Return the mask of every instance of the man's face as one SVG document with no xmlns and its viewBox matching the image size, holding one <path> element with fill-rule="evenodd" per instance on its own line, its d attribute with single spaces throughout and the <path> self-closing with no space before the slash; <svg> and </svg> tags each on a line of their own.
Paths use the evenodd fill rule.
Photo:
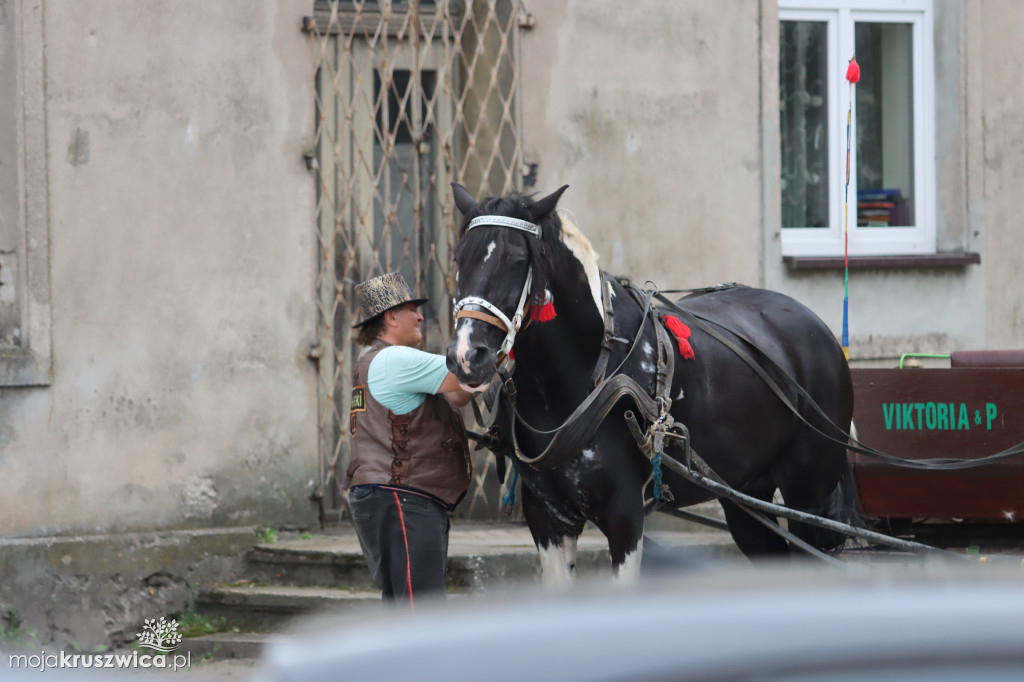
<svg viewBox="0 0 1024 682">
<path fill-rule="evenodd" d="M 420 328 L 420 323 L 425 319 L 415 303 L 409 302 L 388 312 L 393 314 L 392 319 L 394 324 L 393 331 L 397 345 L 415 347 L 419 345 L 423 337 Z"/>
</svg>

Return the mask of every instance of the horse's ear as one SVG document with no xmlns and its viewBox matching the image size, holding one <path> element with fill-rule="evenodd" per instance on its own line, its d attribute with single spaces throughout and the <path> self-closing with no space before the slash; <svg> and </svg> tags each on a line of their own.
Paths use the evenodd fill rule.
<svg viewBox="0 0 1024 682">
<path fill-rule="evenodd" d="M 472 210 L 477 208 L 477 203 L 469 192 L 467 188 L 460 184 L 452 182 L 453 193 L 456 206 L 464 216 L 470 213 Z"/>
<path fill-rule="evenodd" d="M 563 192 L 568 189 L 569 185 L 563 185 L 562 187 L 536 202 L 531 212 L 535 220 L 539 220 L 547 216 L 550 212 L 554 210 Z"/>
</svg>

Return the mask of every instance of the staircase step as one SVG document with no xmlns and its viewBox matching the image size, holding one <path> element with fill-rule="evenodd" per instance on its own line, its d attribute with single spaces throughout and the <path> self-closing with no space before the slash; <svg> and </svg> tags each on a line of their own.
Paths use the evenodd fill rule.
<svg viewBox="0 0 1024 682">
<path fill-rule="evenodd" d="M 277 629 L 286 625 L 298 616 L 321 611 L 337 612 L 380 607 L 380 592 L 376 590 L 356 590 L 322 587 L 250 584 L 243 586 L 216 586 L 201 593 L 197 598 L 196 610 L 209 619 L 225 618 L 235 627 L 249 631 L 264 631 Z"/>
<path fill-rule="evenodd" d="M 216 660 L 227 659 L 252 659 L 259 658 L 264 647 L 276 637 L 271 633 L 234 632 L 227 632 L 187 638 L 182 642 L 181 651 L 190 652 L 193 662 L 198 662 L 200 658 L 205 656 Z"/>
<path fill-rule="evenodd" d="M 275 543 L 257 545 L 249 554 L 249 577 L 258 582 L 302 586 L 340 586 L 357 590 L 376 590 L 353 531 L 345 531 L 339 534 L 319 535 L 307 539 L 287 538 Z M 450 535 L 448 558 L 448 582 L 451 589 L 470 591 L 495 591 L 539 581 L 540 571 L 539 557 L 528 529 L 523 526 L 504 524 L 491 526 L 454 526 Z M 728 534 L 719 531 L 699 532 L 652 531 L 650 537 L 665 548 L 683 548 L 719 556 L 735 554 L 736 550 Z M 606 539 L 597 529 L 587 529 L 579 539 L 576 564 L 579 576 L 603 575 L 611 571 Z"/>
<path fill-rule="evenodd" d="M 194 657 L 209 654 L 216 658 L 254 658 L 272 635 L 265 634 L 286 628 L 299 617 L 312 613 L 380 609 L 380 592 L 373 583 L 354 532 L 348 527 L 336 533 L 302 537 L 284 534 L 278 542 L 258 545 L 249 552 L 245 582 L 213 587 L 199 594 L 195 606 L 197 612 L 210 619 L 227 618 L 234 632 L 187 639 Z M 455 525 L 449 539 L 448 568 L 449 597 L 506 591 L 540 583 L 540 560 L 527 527 L 507 524 L 471 526 Z M 656 570 L 677 570 L 692 558 L 736 557 L 739 553 L 728 534 L 715 531 L 702 533 L 652 530 L 648 535 L 655 543 L 645 548 L 644 563 Z M 587 529 L 577 542 L 577 572 L 581 580 L 611 573 L 606 538 L 596 529 Z"/>
</svg>

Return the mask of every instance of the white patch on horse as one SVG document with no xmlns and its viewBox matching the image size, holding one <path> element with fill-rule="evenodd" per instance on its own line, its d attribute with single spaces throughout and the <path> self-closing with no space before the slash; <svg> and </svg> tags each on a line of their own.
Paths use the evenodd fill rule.
<svg viewBox="0 0 1024 682">
<path fill-rule="evenodd" d="M 642 538 L 636 548 L 625 555 L 623 563 L 617 567 L 617 571 L 614 577 L 614 584 L 618 586 L 627 586 L 636 584 L 639 579 L 641 562 L 643 550 Z"/>
<path fill-rule="evenodd" d="M 596 457 L 596 449 L 592 448 L 587 448 L 582 451 L 582 455 L 585 460 L 594 460 Z"/>
<path fill-rule="evenodd" d="M 575 578 L 576 572 L 577 538 L 565 538 L 560 545 L 550 545 L 546 548 L 538 547 L 542 572 L 542 585 L 546 588 L 563 588 L 571 585 Z"/>
<path fill-rule="evenodd" d="M 654 365 L 649 362 L 641 362 L 640 365 L 641 370 L 648 373 L 654 373 L 655 369 Z"/>
<path fill-rule="evenodd" d="M 486 254 L 484 258 L 483 257 L 483 262 L 487 262 L 492 255 L 494 250 L 496 247 L 496 242 L 493 241 L 488 245 Z"/>
<path fill-rule="evenodd" d="M 601 285 L 602 279 L 597 262 L 598 256 L 587 238 L 580 231 L 572 218 L 569 211 L 560 208 L 556 211 L 562 223 L 561 239 L 563 243 L 577 259 L 581 264 L 587 277 L 588 281 L 598 314 L 603 318 L 604 314 L 601 292 Z"/>
<path fill-rule="evenodd" d="M 675 398 L 675 400 L 680 400 L 684 399 L 684 391 L 681 387 L 678 394 Z"/>
<path fill-rule="evenodd" d="M 645 355 L 650 356 L 652 355 L 654 350 L 652 345 L 647 341 L 645 340 L 642 345 L 642 349 Z"/>
<path fill-rule="evenodd" d="M 470 349 L 469 343 L 469 339 L 471 332 L 471 326 L 468 322 L 461 325 L 457 331 L 456 360 L 462 370 L 465 374 L 469 374 L 471 370 L 467 356 Z"/>
</svg>

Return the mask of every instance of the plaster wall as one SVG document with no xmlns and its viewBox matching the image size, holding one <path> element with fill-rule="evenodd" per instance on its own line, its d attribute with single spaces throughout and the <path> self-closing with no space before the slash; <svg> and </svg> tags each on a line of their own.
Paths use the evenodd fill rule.
<svg viewBox="0 0 1024 682">
<path fill-rule="evenodd" d="M 522 33 L 524 161 L 539 164 L 534 190 L 544 194 L 566 183 L 571 185 L 559 204 L 571 210 L 601 256 L 601 266 L 612 273 L 629 275 L 639 282 L 649 279 L 666 289 L 729 281 L 761 283 L 761 132 L 759 112 L 760 3 L 742 0 L 702 3 L 649 0 L 624 4 L 605 0 L 552 0 L 528 5 L 536 24 Z"/>
<path fill-rule="evenodd" d="M 983 186 L 980 190 L 986 230 L 986 294 L 991 306 L 986 328 L 989 346 L 993 348 L 1024 348 L 1024 289 L 1020 283 L 1024 269 L 1024 224 L 1020 207 L 1024 178 L 1024 85 L 1020 79 L 1024 69 L 1024 45 L 1019 38 L 1024 28 L 1024 4 L 1010 0 L 985 0 L 976 10 L 981 40 L 977 52 L 984 78 L 972 94 L 972 99 L 980 94 L 983 142 Z"/>
<path fill-rule="evenodd" d="M 738 281 L 785 291 L 811 307 L 840 335 L 844 284 L 842 270 L 796 271 L 784 265 L 779 237 L 778 12 L 776 0 L 706 4 L 645 0 L 625 10 L 619 3 L 557 0 L 529 5 L 535 24 L 522 33 L 524 158 L 537 166 L 535 190 L 544 194 L 568 182 L 561 206 L 571 209 L 600 255 L 603 268 L 668 288 Z M 1014 200 L 1022 174 L 1021 49 L 1011 36 L 1024 25 L 1023 8 L 1009 0 L 964 3 L 956 0 L 934 2 L 936 245 L 938 253 L 978 252 L 983 263 L 949 268 L 853 269 L 850 281 L 851 354 L 855 364 L 890 364 L 904 352 L 946 353 L 959 348 L 1014 347 L 1024 342 L 1021 296 L 1014 285 L 1022 264 Z"/>
<path fill-rule="evenodd" d="M 273 3 L 136 0 L 50 0 L 44 4 L 46 155 L 51 263 L 53 378 L 49 386 L 0 388 L 0 533 L 15 536 L 238 524 L 311 525 L 313 509 L 307 498 L 317 479 L 317 376 L 306 355 L 315 335 L 315 185 L 301 158 L 313 135 L 314 45 L 298 28 L 309 1 L 289 0 Z"/>
</svg>

